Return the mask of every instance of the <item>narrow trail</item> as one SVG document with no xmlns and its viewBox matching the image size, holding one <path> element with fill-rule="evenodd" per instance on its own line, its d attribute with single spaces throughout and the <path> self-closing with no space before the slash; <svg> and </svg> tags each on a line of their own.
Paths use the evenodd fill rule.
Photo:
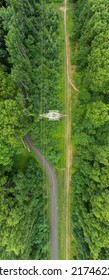
<svg viewBox="0 0 109 280">
<path fill-rule="evenodd" d="M 71 70 L 70 55 L 70 50 L 69 35 L 67 29 L 67 0 L 64 0 L 64 6 L 60 7 L 58 10 L 64 13 L 64 25 L 65 41 L 66 57 L 66 72 L 68 81 L 72 88 L 77 92 L 79 92 L 79 91 L 75 86 L 72 80 L 71 79 L 70 75 L 71 76 L 70 72 L 71 74 Z"/>
<path fill-rule="evenodd" d="M 57 198 L 57 181 L 56 176 L 54 170 L 52 166 L 49 162 L 43 155 L 41 151 L 35 147 L 31 138 L 29 135 L 25 135 L 23 138 L 24 141 L 27 146 L 33 151 L 35 155 L 40 161 L 44 169 L 45 169 L 49 179 L 50 187 L 50 194 L 51 212 L 51 260 L 57 260 L 58 258 L 58 215 Z"/>
<path fill-rule="evenodd" d="M 65 92 L 66 98 L 66 112 L 67 116 L 66 121 L 66 259 L 68 260 L 70 257 L 70 215 L 69 202 L 70 184 L 70 168 L 72 160 L 72 158 L 71 153 L 72 153 L 70 145 L 71 129 L 71 89 L 69 81 L 69 65 L 68 44 L 67 25 L 67 0 L 65 0 L 64 3 L 64 22 L 65 40 L 65 88 L 66 94 Z"/>
<path fill-rule="evenodd" d="M 67 29 L 67 0 L 64 0 L 64 10 L 63 8 L 64 14 L 64 22 L 65 42 L 65 79 L 66 99 L 66 112 L 67 116 L 66 121 L 66 258 L 67 260 L 70 259 L 70 225 L 71 218 L 70 215 L 70 190 L 71 176 L 72 156 L 71 137 L 71 112 L 72 108 L 71 101 L 72 88 L 77 92 L 79 92 L 71 80 L 70 75 L 71 71 L 70 56 L 70 50 L 69 35 Z"/>
<path fill-rule="evenodd" d="M 66 56 L 66 66 L 67 70 L 66 68 L 67 79 L 72 88 L 77 92 L 79 92 L 79 91 L 75 86 L 71 80 L 70 75 L 70 71 L 71 73 L 70 68 L 71 70 L 70 57 L 70 51 L 69 47 L 70 49 L 69 40 L 69 36 L 67 30 L 67 0 L 64 0 L 64 24 L 65 36 L 65 40 Z"/>
</svg>

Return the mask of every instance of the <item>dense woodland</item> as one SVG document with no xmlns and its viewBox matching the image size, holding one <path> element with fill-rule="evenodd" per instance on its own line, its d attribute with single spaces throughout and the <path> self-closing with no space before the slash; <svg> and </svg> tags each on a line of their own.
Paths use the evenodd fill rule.
<svg viewBox="0 0 109 280">
<path fill-rule="evenodd" d="M 4 173 L 2 169 L 2 178 L 0 186 L 0 190 L 1 194 L 0 199 L 0 224 L 1 228 L 0 233 L 0 259 L 48 259 L 49 235 L 49 230 L 46 211 L 47 203 L 46 190 L 44 186 L 44 177 L 41 170 L 32 155 L 25 154 L 21 154 L 14 159 L 12 168 L 5 169 Z"/>
<path fill-rule="evenodd" d="M 73 127 L 73 134 L 75 150 L 73 177 L 72 183 L 74 188 L 73 201 L 73 216 L 74 234 L 78 244 L 77 249 L 78 253 L 75 257 L 79 259 L 109 259 L 109 0 L 79 0 L 74 2 L 74 26 L 75 28 L 73 38 L 78 46 L 78 51 L 76 57 L 77 72 L 76 74 L 79 91 L 74 118 L 75 124 Z"/>
<path fill-rule="evenodd" d="M 45 259 L 49 258 L 50 239 L 48 218 L 47 211 L 47 192 L 44 172 L 36 161 L 32 154 L 25 150 L 22 143 L 22 138 L 26 133 L 30 133 L 36 141 L 37 146 L 40 146 L 41 141 L 41 125 L 39 119 L 39 114 L 48 109 L 50 105 L 57 106 L 57 80 L 58 76 L 57 71 L 59 67 L 59 41 L 57 37 L 59 33 L 59 16 L 57 12 L 47 6 L 44 1 L 36 0 L 31 1 L 29 0 L 7 0 L 5 1 L 1 0 L 0 4 L 0 93 L 1 97 L 0 102 L 1 119 L 0 120 L 0 144 L 1 148 L 0 161 L 1 178 L 0 189 L 1 194 L 0 211 L 0 259 Z"/>
</svg>

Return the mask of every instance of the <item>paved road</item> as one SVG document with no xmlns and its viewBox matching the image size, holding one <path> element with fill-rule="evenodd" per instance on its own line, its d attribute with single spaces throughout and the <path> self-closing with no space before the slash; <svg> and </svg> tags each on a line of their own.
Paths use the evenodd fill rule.
<svg viewBox="0 0 109 280">
<path fill-rule="evenodd" d="M 32 141 L 31 137 L 28 135 L 27 135 L 23 137 L 23 139 L 27 146 L 33 151 L 36 156 L 41 162 L 42 165 L 46 171 L 47 174 L 49 179 L 50 187 L 51 212 L 51 260 L 57 260 L 58 258 L 58 218 L 57 201 L 57 183 L 56 176 L 54 170 L 52 166 L 48 161 L 42 154 L 40 150 L 36 148 Z"/>
</svg>

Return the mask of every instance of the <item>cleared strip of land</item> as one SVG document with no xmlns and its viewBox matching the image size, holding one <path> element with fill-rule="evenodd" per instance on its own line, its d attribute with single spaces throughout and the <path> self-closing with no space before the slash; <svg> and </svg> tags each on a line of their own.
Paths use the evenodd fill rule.
<svg viewBox="0 0 109 280">
<path fill-rule="evenodd" d="M 67 116 L 66 123 L 66 259 L 70 259 L 71 245 L 70 235 L 71 231 L 71 223 L 70 204 L 70 191 L 71 177 L 72 157 L 71 134 L 71 122 L 72 116 L 71 118 L 72 106 L 72 89 L 77 92 L 78 92 L 78 89 L 77 89 L 72 81 L 71 76 L 71 70 L 70 51 L 70 46 L 69 35 L 67 25 L 67 20 L 68 22 L 67 15 L 67 0 L 64 0 L 64 22 L 65 42 L 65 82 L 66 94 L 65 92 L 66 98 L 66 112 Z"/>
</svg>

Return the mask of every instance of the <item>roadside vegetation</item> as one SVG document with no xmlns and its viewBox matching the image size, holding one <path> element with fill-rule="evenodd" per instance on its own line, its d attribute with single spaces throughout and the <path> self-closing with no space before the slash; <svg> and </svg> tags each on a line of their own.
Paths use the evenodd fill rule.
<svg viewBox="0 0 109 280">
<path fill-rule="evenodd" d="M 47 259 L 47 255 L 49 258 L 49 230 L 47 214 L 47 200 L 45 179 L 42 170 L 41 170 L 33 157 L 33 155 L 28 152 L 25 152 L 14 158 L 13 166 L 8 170 L 2 170 L 2 178 L 0 188 L 0 224 L 1 228 L 0 235 L 0 259 Z"/>
<path fill-rule="evenodd" d="M 78 49 L 75 55 L 76 73 L 76 82 L 79 89 L 79 93 L 76 102 L 76 106 L 73 115 L 73 131 L 72 138 L 74 149 L 74 159 L 72 181 L 73 196 L 72 207 L 72 220 L 76 242 L 76 252 L 74 258 L 79 259 L 109 259 L 109 187 L 109 72 L 109 48 L 108 44 L 109 34 L 109 18 L 108 14 L 109 4 L 108 0 L 97 1 L 93 0 L 79 1 L 73 1 L 74 7 L 73 26 L 74 24 L 73 41 L 78 45 Z"/>
</svg>

